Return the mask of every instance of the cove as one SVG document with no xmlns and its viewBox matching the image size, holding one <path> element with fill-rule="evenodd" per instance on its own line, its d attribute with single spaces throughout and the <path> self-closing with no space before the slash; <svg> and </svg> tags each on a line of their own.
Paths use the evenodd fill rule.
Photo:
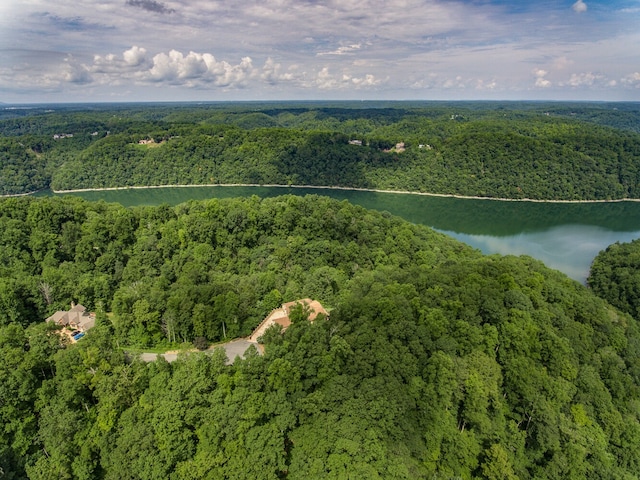
<svg viewBox="0 0 640 480">
<path fill-rule="evenodd" d="M 175 205 L 191 200 L 252 196 L 271 197 L 286 194 L 304 195 L 315 194 L 348 201 L 366 208 L 389 212 L 413 223 L 426 225 L 479 249 L 486 254 L 500 254 L 529 255 L 581 282 L 585 282 L 592 261 L 599 251 L 616 242 L 627 242 L 640 237 L 640 202 L 579 203 L 523 202 L 453 198 L 399 193 L 388 193 L 317 188 L 301 188 L 254 186 L 216 186 L 212 187 L 171 187 L 80 192 L 71 194 L 93 201 L 117 202 L 126 206 L 170 204 Z M 70 195 L 66 193 L 54 194 L 48 190 L 34 195 Z"/>
</svg>

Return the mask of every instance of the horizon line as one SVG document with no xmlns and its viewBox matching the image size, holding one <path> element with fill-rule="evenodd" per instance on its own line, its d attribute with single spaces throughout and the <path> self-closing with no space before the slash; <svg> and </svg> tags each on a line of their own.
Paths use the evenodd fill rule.
<svg viewBox="0 0 640 480">
<path fill-rule="evenodd" d="M 451 99 L 447 100 L 439 99 L 275 99 L 229 100 L 137 100 L 91 101 L 60 101 L 24 102 L 0 102 L 0 106 L 5 107 L 47 105 L 102 105 L 125 104 L 136 104 L 140 105 L 151 104 L 237 104 L 266 103 L 270 104 L 279 103 L 444 103 L 550 103 L 615 104 L 640 104 L 640 100 L 599 100 L 587 99 L 581 100 L 573 99 L 569 100 L 547 99 L 531 99 L 523 98 L 521 99 Z"/>
</svg>

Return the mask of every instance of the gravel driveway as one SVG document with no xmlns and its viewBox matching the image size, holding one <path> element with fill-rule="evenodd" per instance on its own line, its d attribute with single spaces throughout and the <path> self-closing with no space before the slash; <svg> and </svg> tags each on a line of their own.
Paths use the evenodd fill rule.
<svg viewBox="0 0 640 480">
<path fill-rule="evenodd" d="M 245 339 L 238 339 L 213 347 L 204 352 L 207 353 L 212 353 L 216 348 L 224 348 L 227 358 L 227 364 L 231 364 L 237 357 L 244 358 L 244 354 L 251 345 L 255 346 L 259 354 L 263 354 L 257 343 L 249 341 Z M 176 361 L 178 354 L 176 353 L 166 353 L 162 354 L 150 353 L 143 353 L 139 356 L 143 361 L 148 362 L 155 361 L 158 355 L 164 357 L 166 361 L 171 362 Z"/>
</svg>

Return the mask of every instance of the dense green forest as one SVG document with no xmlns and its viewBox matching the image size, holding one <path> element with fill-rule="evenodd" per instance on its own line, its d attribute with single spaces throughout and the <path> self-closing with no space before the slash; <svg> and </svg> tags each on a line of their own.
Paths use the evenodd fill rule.
<svg viewBox="0 0 640 480">
<path fill-rule="evenodd" d="M 213 104 L 209 105 L 103 106 L 69 107 L 48 111 L 36 108 L 0 116 L 0 168 L 2 175 L 0 194 L 18 194 L 48 187 L 58 190 L 152 185 L 237 183 L 314 185 L 399 190 L 513 199 L 592 200 L 640 198 L 640 133 L 637 128 L 640 109 L 637 104 L 439 103 L 380 103 L 360 104 Z"/>
<path fill-rule="evenodd" d="M 159 479 L 398 478 L 592 478 L 633 479 L 640 470 L 640 363 L 640 333 L 636 319 L 617 310 L 578 283 L 528 257 L 485 256 L 445 236 L 391 216 L 317 196 L 213 200 L 169 206 L 127 208 L 71 198 L 11 198 L 0 201 L 0 426 L 0 467 L 5 478 Z M 330 318 L 310 323 L 301 318 L 283 333 L 271 329 L 264 337 L 264 356 L 250 350 L 246 358 L 226 366 L 223 352 L 183 354 L 171 365 L 161 359 L 147 364 L 123 352 L 131 347 L 170 346 L 204 337 L 211 341 L 248 333 L 274 305 L 309 296 L 331 307 Z M 75 300 L 98 312 L 98 324 L 77 344 L 66 345 L 44 318 Z"/>
<path fill-rule="evenodd" d="M 589 286 L 601 297 L 624 312 L 630 313 L 635 319 L 640 319 L 640 240 L 635 240 L 629 243 L 616 243 L 611 245 L 594 259 L 588 281 Z"/>
</svg>

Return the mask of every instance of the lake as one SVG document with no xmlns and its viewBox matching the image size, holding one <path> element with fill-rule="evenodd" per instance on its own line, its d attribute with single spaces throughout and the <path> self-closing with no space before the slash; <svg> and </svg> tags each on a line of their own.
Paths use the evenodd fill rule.
<svg viewBox="0 0 640 480">
<path fill-rule="evenodd" d="M 126 206 L 167 204 L 174 205 L 193 199 L 222 198 L 251 196 L 270 197 L 285 194 L 305 195 L 310 194 L 324 195 L 340 200 L 346 200 L 363 207 L 392 213 L 414 223 L 426 225 L 466 243 L 486 253 L 529 255 L 581 282 L 585 282 L 592 261 L 599 251 L 616 242 L 627 242 L 640 237 L 640 202 L 582 203 L 551 203 L 464 199 L 403 194 L 312 188 L 262 187 L 172 187 L 83 192 L 73 194 L 92 201 L 101 200 L 120 203 Z M 52 195 L 51 192 L 42 192 L 37 195 Z"/>
</svg>

